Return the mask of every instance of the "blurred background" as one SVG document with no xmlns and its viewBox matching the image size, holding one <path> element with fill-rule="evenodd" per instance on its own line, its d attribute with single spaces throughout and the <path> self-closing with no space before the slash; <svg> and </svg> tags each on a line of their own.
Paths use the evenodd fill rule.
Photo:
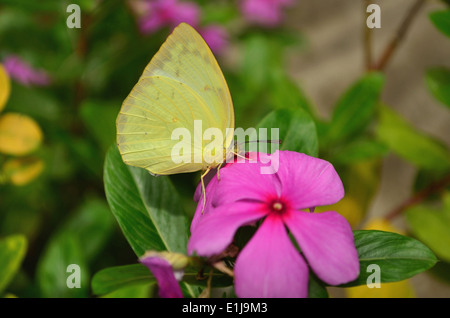
<svg viewBox="0 0 450 318">
<path fill-rule="evenodd" d="M 123 101 L 137 81 L 143 70 L 173 28 L 182 21 L 193 25 L 205 39 L 215 54 L 227 80 L 234 102 L 237 127 L 255 127 L 271 110 L 301 108 L 308 112 L 315 122 L 319 143 L 319 156 L 332 162 L 338 169 L 346 187 L 347 197 L 335 208 L 348 219 L 354 229 L 371 228 L 398 232 L 416 237 L 430 247 L 442 261 L 432 270 L 374 292 L 359 287 L 350 289 L 330 288 L 331 295 L 337 297 L 450 297 L 450 193 L 448 189 L 450 134 L 449 92 L 450 44 L 447 15 L 443 14 L 444 21 L 430 17 L 435 12 L 448 12 L 448 2 L 407 0 L 387 1 L 322 0 L 318 1 L 272 0 L 223 1 L 191 0 L 96 0 L 62 1 L 0 0 L 0 223 L 0 295 L 24 297 L 92 297 L 90 278 L 105 267 L 137 263 L 137 258 L 129 246 L 107 204 L 103 183 L 103 165 L 106 152 L 115 142 L 115 119 Z M 329 136 L 339 102 L 370 71 L 379 71 L 384 81 L 376 93 L 377 103 L 394 111 L 396 115 L 375 112 L 368 117 L 362 128 L 341 138 Z M 192 197 L 199 178 L 198 173 L 170 177 L 182 198 L 185 209 L 191 216 L 195 209 Z M 66 287 L 66 266 L 75 260 L 83 269 L 82 288 L 70 290 Z M 367 30 L 367 5 L 377 3 L 381 9 L 381 28 Z M 377 65 L 400 27 L 399 41 L 385 65 Z M 388 123 L 404 128 L 399 141 L 380 131 L 395 131 Z M 423 210 L 438 215 L 425 230 L 422 226 Z M 430 231 L 444 235 L 429 239 Z"/>
</svg>

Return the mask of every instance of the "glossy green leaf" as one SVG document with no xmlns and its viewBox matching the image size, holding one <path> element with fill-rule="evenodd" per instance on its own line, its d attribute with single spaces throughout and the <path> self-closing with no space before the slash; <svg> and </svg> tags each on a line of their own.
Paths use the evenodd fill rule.
<svg viewBox="0 0 450 318">
<path fill-rule="evenodd" d="M 450 10 L 440 10 L 442 11 L 436 11 L 432 12 L 429 16 L 434 25 L 444 34 L 449 37 L 450 37 Z"/>
<path fill-rule="evenodd" d="M 104 180 L 106 196 L 111 209 L 125 236 L 137 256 L 142 256 L 147 250 L 166 251 L 186 253 L 186 249 L 188 237 L 188 225 L 187 218 L 183 211 L 179 197 L 169 178 L 165 176 L 154 177 L 144 169 L 128 166 L 124 164 L 117 147 L 113 146 L 107 153 L 104 170 Z"/>
<path fill-rule="evenodd" d="M 148 268 L 140 264 L 134 264 L 132 265 L 128 265 L 112 267 L 101 270 L 94 275 L 91 282 L 92 292 L 96 295 L 103 295 L 108 294 L 126 287 L 148 285 L 156 282 L 155 278 L 151 274 Z"/>
<path fill-rule="evenodd" d="M 392 110 L 384 106 L 380 108 L 380 120 L 377 133 L 379 138 L 395 153 L 404 159 L 414 164 L 420 168 L 436 171 L 446 171 L 450 169 L 450 152 L 441 144 L 432 138 L 417 130 L 410 124 Z"/>
<path fill-rule="evenodd" d="M 318 145 L 317 134 L 315 124 L 310 115 L 305 110 L 299 109 L 295 110 L 283 109 L 279 109 L 268 114 L 257 126 L 257 130 L 260 128 L 267 128 L 267 139 L 269 140 L 281 140 L 282 144 L 278 145 L 280 150 L 286 150 L 295 151 L 307 154 L 311 156 L 318 156 Z M 271 129 L 278 129 L 278 136 L 271 136 Z M 269 144 L 267 144 L 267 150 L 271 149 L 271 146 L 278 146 Z M 259 134 L 258 135 L 258 139 L 266 139 Z M 260 148 L 264 143 L 259 143 Z M 250 138 L 255 140 L 255 137 Z"/>
<path fill-rule="evenodd" d="M 21 265 L 26 253 L 27 247 L 27 241 L 25 237 L 21 235 L 12 235 L 4 238 L 0 240 L 0 293 L 5 289 L 14 277 Z"/>
<path fill-rule="evenodd" d="M 426 75 L 426 83 L 428 88 L 435 98 L 450 108 L 450 69 L 442 67 L 435 67 L 427 70 Z"/>
<path fill-rule="evenodd" d="M 374 230 L 359 230 L 354 232 L 355 244 L 358 253 L 360 264 L 360 275 L 356 280 L 341 286 L 344 287 L 356 286 L 366 284 L 369 277 L 373 272 L 368 266 L 372 264 L 377 264 L 380 268 L 380 283 L 400 281 L 409 278 L 434 266 L 437 261 L 436 257 L 430 249 L 422 243 L 415 239 L 394 233 Z"/>
<path fill-rule="evenodd" d="M 349 88 L 341 97 L 338 101 L 334 109 L 331 122 L 326 137 L 329 142 L 334 142 L 342 140 L 353 135 L 357 135 L 364 131 L 369 123 L 372 121 L 376 106 L 378 102 L 384 83 L 384 76 L 380 73 L 368 73 Z"/>
<path fill-rule="evenodd" d="M 406 211 L 407 220 L 413 234 L 419 239 L 430 247 L 436 254 L 439 258 L 447 262 L 450 262 L 450 211 L 436 209 L 425 206 L 416 206 Z"/>
<path fill-rule="evenodd" d="M 89 272 L 84 253 L 84 248 L 80 243 L 78 239 L 69 232 L 66 232 L 60 235 L 57 235 L 51 239 L 43 253 L 37 267 L 37 280 L 42 297 L 59 298 L 70 298 L 87 297 L 89 294 Z M 78 275 L 75 273 L 79 273 L 80 288 L 69 288 L 68 280 L 77 279 L 72 274 Z M 78 265 L 80 270 L 73 271 L 68 267 L 73 264 Z"/>
</svg>

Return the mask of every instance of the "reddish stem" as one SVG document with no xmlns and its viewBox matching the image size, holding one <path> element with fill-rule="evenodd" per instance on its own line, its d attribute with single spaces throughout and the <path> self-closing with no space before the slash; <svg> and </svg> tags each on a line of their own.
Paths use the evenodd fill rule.
<svg viewBox="0 0 450 318">
<path fill-rule="evenodd" d="M 400 215 L 406 210 L 410 207 L 415 205 L 423 201 L 427 198 L 432 194 L 437 193 L 445 189 L 447 185 L 450 185 L 450 174 L 443 178 L 431 184 L 427 187 L 413 195 L 398 206 L 389 213 L 387 215 L 384 219 L 391 220 Z"/>
</svg>

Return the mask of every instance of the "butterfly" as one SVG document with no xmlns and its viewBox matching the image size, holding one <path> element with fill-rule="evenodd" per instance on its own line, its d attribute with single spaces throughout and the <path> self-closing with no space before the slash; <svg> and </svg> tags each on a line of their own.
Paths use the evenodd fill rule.
<svg viewBox="0 0 450 318">
<path fill-rule="evenodd" d="M 147 169 L 152 175 L 166 175 L 191 172 L 202 170 L 202 185 L 204 194 L 203 177 L 212 169 L 217 168 L 236 153 L 233 132 L 235 123 L 232 99 L 224 76 L 213 54 L 207 44 L 194 28 L 185 23 L 181 23 L 172 32 L 145 68 L 138 81 L 124 101 L 116 121 L 118 147 L 123 160 L 126 164 Z M 211 141 L 203 136 L 208 129 L 217 129 L 221 134 L 221 140 L 215 140 L 215 144 L 219 143 L 222 151 L 207 151 Z M 184 131 L 190 134 L 191 138 L 177 138 L 176 131 Z M 180 148 L 184 152 L 181 160 L 175 158 Z"/>
</svg>

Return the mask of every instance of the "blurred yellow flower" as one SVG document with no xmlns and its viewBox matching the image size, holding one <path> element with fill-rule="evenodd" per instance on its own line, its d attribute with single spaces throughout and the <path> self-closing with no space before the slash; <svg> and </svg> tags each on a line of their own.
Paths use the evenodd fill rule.
<svg viewBox="0 0 450 318">
<path fill-rule="evenodd" d="M 44 167 L 44 164 L 42 160 L 38 158 L 13 158 L 6 161 L 3 166 L 3 173 L 6 178 L 6 180 L 17 186 L 21 186 L 26 184 L 38 176 L 42 171 Z"/>
<path fill-rule="evenodd" d="M 10 155 L 19 156 L 28 154 L 36 149 L 41 144 L 43 137 L 41 129 L 37 123 L 31 118 L 25 115 L 16 113 L 8 113 L 0 116 L 0 152 Z"/>
<path fill-rule="evenodd" d="M 9 97 L 11 89 L 10 80 L 10 79 L 7 73 L 2 64 L 0 64 L 0 112 L 3 110 Z"/>
</svg>

